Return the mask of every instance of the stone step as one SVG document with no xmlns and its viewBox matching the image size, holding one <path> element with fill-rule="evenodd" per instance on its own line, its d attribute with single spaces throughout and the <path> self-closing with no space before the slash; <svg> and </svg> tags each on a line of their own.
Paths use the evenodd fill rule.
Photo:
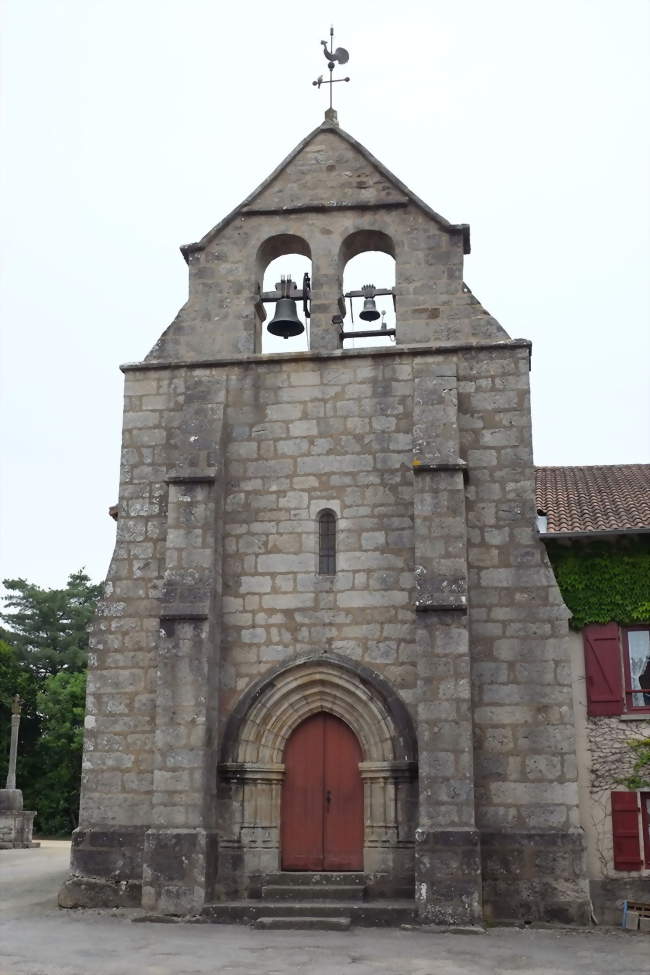
<svg viewBox="0 0 650 975">
<path fill-rule="evenodd" d="M 272 917 L 258 917 L 253 924 L 254 928 L 270 930 L 349 930 L 351 926 L 351 920 L 349 916 L 343 917 L 278 916 Z"/>
<path fill-rule="evenodd" d="M 302 885 L 273 884 L 262 886 L 262 899 L 266 901 L 287 900 L 295 902 L 305 900 L 360 901 L 364 899 L 365 888 L 360 885 L 340 886 L 317 884 L 312 886 Z"/>
<path fill-rule="evenodd" d="M 350 886 L 355 885 L 364 886 L 366 882 L 366 875 L 362 872 L 329 872 L 295 871 L 282 871 L 266 875 L 263 882 L 268 885 L 310 886 L 315 885 L 321 886 L 334 885 Z"/>
<path fill-rule="evenodd" d="M 380 900 L 372 902 L 354 901 L 282 901 L 242 900 L 204 905 L 200 917 L 206 921 L 214 923 L 252 923 L 262 917 L 308 917 L 331 918 L 349 917 L 353 925 L 366 926 L 397 926 L 414 922 L 416 916 L 414 900 Z"/>
</svg>

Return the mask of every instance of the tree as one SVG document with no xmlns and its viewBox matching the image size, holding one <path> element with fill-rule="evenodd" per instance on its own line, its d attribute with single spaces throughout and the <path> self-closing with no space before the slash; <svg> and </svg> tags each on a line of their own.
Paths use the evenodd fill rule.
<svg viewBox="0 0 650 975">
<path fill-rule="evenodd" d="M 16 612 L 0 612 L 0 617 L 9 627 L 2 632 L 5 640 L 15 647 L 21 660 L 40 677 L 57 674 L 61 669 L 75 674 L 85 669 L 88 644 L 88 627 L 103 587 L 93 584 L 82 569 L 70 575 L 65 589 L 45 589 L 21 579 L 4 579 L 4 585 L 9 594 L 5 599 L 6 606 Z"/>
<path fill-rule="evenodd" d="M 17 783 L 31 781 L 35 757 L 35 747 L 40 735 L 40 721 L 37 711 L 37 698 L 39 682 L 35 674 L 21 662 L 16 649 L 0 638 L 0 788 L 4 787 L 8 765 L 11 728 L 11 702 L 16 693 L 22 700 L 22 714 L 20 726 L 20 743 L 18 752 L 17 773 Z"/>
<path fill-rule="evenodd" d="M 61 671 L 58 674 L 48 677 L 38 695 L 38 710 L 41 717 L 41 736 L 36 747 L 40 776 L 34 802 L 38 813 L 39 829 L 51 834 L 68 833 L 78 825 L 78 818 L 85 704 L 86 674 Z"/>
<path fill-rule="evenodd" d="M 41 835 L 68 834 L 77 825 L 82 752 L 88 637 L 88 628 L 103 586 L 93 584 L 88 576 L 81 570 L 70 575 L 65 588 L 45 590 L 23 579 L 3 580 L 8 594 L 5 599 L 7 611 L 0 614 L 7 627 L 0 629 L 0 785 L 4 785 L 9 749 L 11 700 L 17 692 L 23 700 L 17 766 L 17 785 L 23 792 L 25 808 L 37 810 L 35 826 Z"/>
</svg>

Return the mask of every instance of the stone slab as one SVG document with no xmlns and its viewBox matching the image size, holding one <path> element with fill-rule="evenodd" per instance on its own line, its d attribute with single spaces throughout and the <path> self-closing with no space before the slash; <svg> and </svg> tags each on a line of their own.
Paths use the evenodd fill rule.
<svg viewBox="0 0 650 975">
<path fill-rule="evenodd" d="M 334 901 L 363 900 L 364 894 L 364 888 L 359 885 L 342 886 L 338 885 L 291 885 L 282 884 L 278 885 L 265 885 L 262 889 L 262 899 L 266 901 L 271 900 L 312 900 L 325 899 Z"/>
<path fill-rule="evenodd" d="M 258 917 L 252 926 L 259 929 L 274 930 L 350 930 L 352 920 L 348 917 L 315 917 L 303 916 L 301 917 Z"/>
</svg>

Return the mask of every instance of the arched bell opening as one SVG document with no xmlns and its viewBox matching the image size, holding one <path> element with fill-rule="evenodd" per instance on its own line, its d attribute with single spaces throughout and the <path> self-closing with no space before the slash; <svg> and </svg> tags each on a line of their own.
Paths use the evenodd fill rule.
<svg viewBox="0 0 650 975">
<path fill-rule="evenodd" d="M 259 297 L 256 308 L 259 325 L 259 332 L 257 346 L 263 354 L 300 352 L 309 350 L 309 320 L 310 288 L 312 273 L 311 248 L 303 238 L 290 234 L 280 234 L 267 239 L 259 248 L 256 263 Z"/>
<path fill-rule="evenodd" d="M 392 238 L 383 232 L 366 230 L 353 233 L 343 241 L 339 255 L 339 271 L 346 312 L 344 323 L 345 338 L 344 347 L 359 348 L 391 345 L 395 343 L 396 315 L 395 287 L 396 283 L 396 269 L 395 250 Z M 377 335 L 360 335 L 356 337 L 354 333 L 375 331 Z"/>
<path fill-rule="evenodd" d="M 417 794 L 417 745 L 411 717 L 395 691 L 378 675 L 365 666 L 331 654 L 278 666 L 249 688 L 231 714 L 225 729 L 219 766 L 220 880 L 226 890 L 251 893 L 262 875 L 282 869 L 282 816 L 284 783 L 287 775 L 286 751 L 294 733 L 305 721 L 326 713 L 347 727 L 359 746 L 358 772 L 363 792 L 363 869 L 383 893 L 410 885 L 413 875 L 413 839 Z M 322 785 L 316 789 L 315 802 L 328 801 Z"/>
</svg>

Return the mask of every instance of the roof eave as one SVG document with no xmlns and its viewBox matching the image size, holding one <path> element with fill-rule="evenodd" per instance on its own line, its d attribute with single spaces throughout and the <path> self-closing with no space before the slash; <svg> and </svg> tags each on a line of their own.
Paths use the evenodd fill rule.
<svg viewBox="0 0 650 975">
<path fill-rule="evenodd" d="M 630 527 L 630 528 L 603 530 L 579 531 L 568 532 L 554 531 L 540 532 L 539 536 L 544 542 L 551 539 L 562 540 L 600 538 L 605 538 L 615 536 L 619 536 L 645 534 L 650 534 L 650 527 Z"/>
</svg>

